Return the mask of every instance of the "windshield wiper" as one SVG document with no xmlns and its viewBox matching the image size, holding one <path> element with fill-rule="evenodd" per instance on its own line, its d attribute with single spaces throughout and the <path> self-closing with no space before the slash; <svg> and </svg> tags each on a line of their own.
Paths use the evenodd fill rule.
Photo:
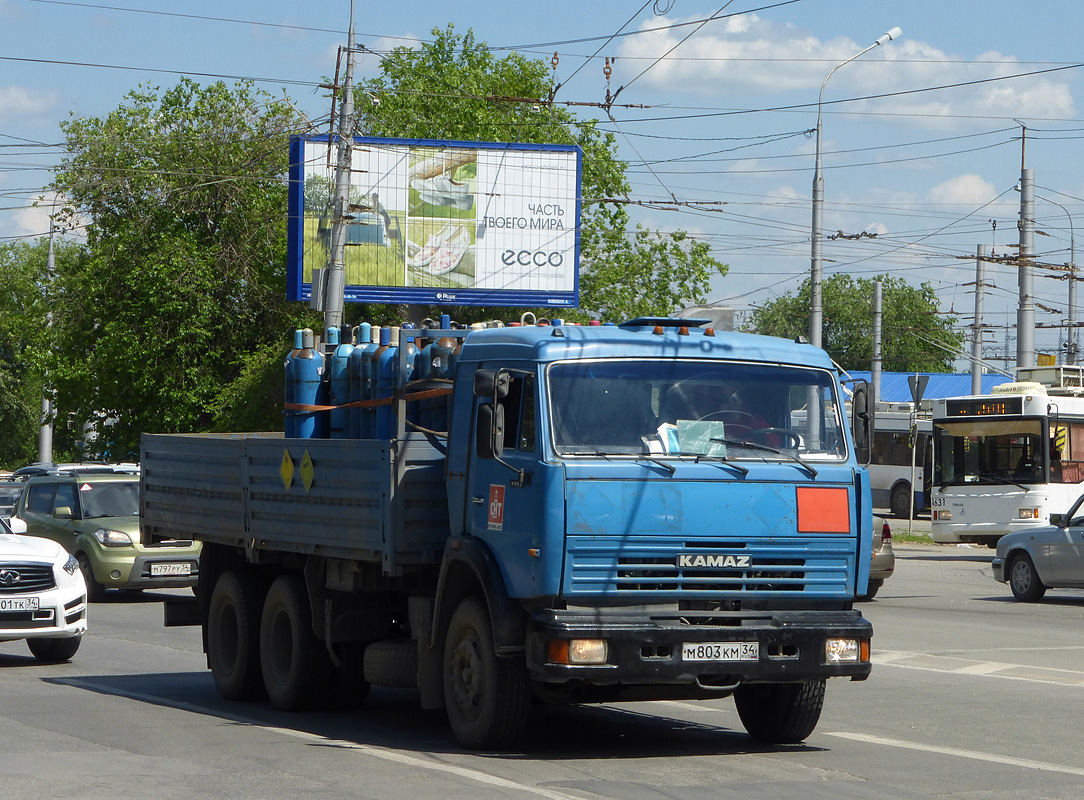
<svg viewBox="0 0 1084 800">
<path fill-rule="evenodd" d="M 702 460 L 708 460 L 721 463 L 728 467 L 736 470 L 742 474 L 742 476 L 747 476 L 749 472 L 748 468 L 738 463 L 733 462 L 725 456 L 704 454 L 696 454 L 694 463 L 698 463 Z"/>
<path fill-rule="evenodd" d="M 811 477 L 816 478 L 818 474 L 814 467 L 803 461 L 798 457 L 782 450 L 771 446 L 749 441 L 724 438 L 711 438 L 710 441 L 750 449 L 767 451 L 785 458 L 795 463 L 807 471 Z"/>
<path fill-rule="evenodd" d="M 1030 491 L 1029 487 L 1014 480 L 1000 476 L 977 475 L 976 483 L 999 485 L 1011 484 L 1020 487 L 1026 491 Z M 961 485 L 967 485 L 966 483 Z"/>
<path fill-rule="evenodd" d="M 676 469 L 673 465 L 651 456 L 650 455 L 640 454 L 637 458 L 640 460 L 644 460 L 652 463 L 667 470 L 671 476 L 676 473 Z"/>
</svg>

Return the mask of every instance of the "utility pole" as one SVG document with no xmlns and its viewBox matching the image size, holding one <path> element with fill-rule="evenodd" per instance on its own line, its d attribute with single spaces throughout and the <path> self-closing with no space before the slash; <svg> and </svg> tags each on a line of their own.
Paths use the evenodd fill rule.
<svg viewBox="0 0 1084 800">
<path fill-rule="evenodd" d="M 1033 282 L 1033 269 L 1030 262 L 1034 257 L 1034 233 L 1035 213 L 1034 170 L 1022 167 L 1020 184 L 1021 190 L 1021 199 L 1019 223 L 1019 302 L 1017 320 L 1017 367 L 1034 367 L 1036 362 L 1034 341 L 1035 317 Z"/>
<path fill-rule="evenodd" d="M 347 50 L 347 61 L 341 88 L 343 93 L 337 128 L 338 142 L 329 262 L 325 278 L 322 282 L 314 281 L 313 294 L 314 305 L 324 311 L 324 329 L 340 327 L 342 321 L 344 302 L 345 274 L 345 256 L 348 222 L 352 218 L 349 212 L 349 194 L 354 142 L 354 92 L 353 81 L 355 42 L 353 1 L 351 3 Z M 317 283 L 322 283 L 322 291 L 317 287 Z M 318 290 L 322 295 L 321 299 L 316 297 Z"/>
<path fill-rule="evenodd" d="M 39 432 L 38 453 L 38 462 L 49 463 L 53 461 L 53 443 L 54 423 L 52 417 L 52 390 L 49 384 L 48 374 L 44 376 L 42 390 L 41 413 Z M 55 214 L 55 198 L 54 201 L 54 213 L 50 213 L 49 222 L 50 226 L 47 256 L 46 283 L 46 290 L 51 286 L 55 268 L 54 242 Z M 52 311 L 48 311 L 46 315 L 46 323 L 48 328 L 52 327 L 53 318 Z"/>
<path fill-rule="evenodd" d="M 882 282 L 878 280 L 874 285 L 873 320 L 873 358 L 871 371 L 872 391 L 874 404 L 880 401 L 881 394 L 881 382 L 883 362 L 882 345 L 883 297 L 883 287 Z"/>
<path fill-rule="evenodd" d="M 975 305 L 973 331 L 971 375 L 971 395 L 981 394 L 982 358 L 982 324 L 984 305 L 985 277 L 985 261 L 987 253 L 987 246 L 979 244 L 977 248 L 976 262 Z"/>
</svg>

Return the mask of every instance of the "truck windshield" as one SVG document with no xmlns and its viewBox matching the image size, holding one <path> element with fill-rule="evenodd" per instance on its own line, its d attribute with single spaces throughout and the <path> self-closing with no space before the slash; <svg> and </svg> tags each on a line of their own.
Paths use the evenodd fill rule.
<svg viewBox="0 0 1084 800">
<path fill-rule="evenodd" d="M 559 455 L 642 455 L 680 457 L 687 456 L 787 460 L 796 457 L 835 461 L 846 456 L 837 383 L 827 371 L 777 365 L 734 362 L 658 359 L 615 360 L 556 362 L 546 371 L 553 445 Z M 807 428 L 810 417 L 819 420 L 815 441 Z"/>
</svg>

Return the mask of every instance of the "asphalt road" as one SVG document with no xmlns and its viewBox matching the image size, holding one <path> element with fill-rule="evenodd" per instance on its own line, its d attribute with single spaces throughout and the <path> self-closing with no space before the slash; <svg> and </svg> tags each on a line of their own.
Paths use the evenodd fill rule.
<svg viewBox="0 0 1084 800">
<path fill-rule="evenodd" d="M 1052 590 L 1042 604 L 1022 605 L 989 576 L 990 550 L 897 544 L 897 570 L 874 601 L 861 606 L 874 625 L 875 668 L 868 682 L 831 681 L 822 722 L 804 745 L 774 748 L 756 745 L 745 735 L 730 700 L 539 709 L 522 753 L 469 754 L 456 746 L 440 714 L 418 710 L 414 691 L 374 690 L 365 709 L 355 713 L 286 714 L 263 704 L 226 703 L 218 698 L 202 655 L 198 628 L 162 628 L 160 596 L 122 597 L 91 607 L 90 632 L 71 664 L 39 666 L 21 642 L 0 644 L 0 782 L 5 800 L 52 798 L 235 798 L 242 800 L 369 798 L 393 800 L 618 798 L 622 800 L 776 800 L 1081 798 L 1084 794 L 1084 758 L 1079 721 L 1084 693 L 1084 591 Z"/>
</svg>

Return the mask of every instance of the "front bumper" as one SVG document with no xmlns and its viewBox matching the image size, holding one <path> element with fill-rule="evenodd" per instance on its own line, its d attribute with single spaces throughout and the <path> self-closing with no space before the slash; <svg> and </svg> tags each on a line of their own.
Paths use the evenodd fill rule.
<svg viewBox="0 0 1084 800">
<path fill-rule="evenodd" d="M 625 612 L 580 610 L 549 610 L 533 614 L 528 622 L 527 663 L 533 678 L 549 684 L 638 687 L 645 697 L 698 696 L 731 689 L 745 682 L 797 682 L 830 677 L 847 677 L 861 681 L 870 675 L 871 665 L 868 660 L 828 663 L 825 654 L 826 638 L 848 638 L 866 642 L 866 655 L 873 627 L 858 611 L 660 612 Z M 605 639 L 608 651 L 607 663 L 598 665 L 555 664 L 548 660 L 548 642 L 552 639 Z M 704 662 L 682 660 L 683 643 L 735 643 L 757 642 L 759 653 L 755 661 Z"/>
<path fill-rule="evenodd" d="M 1005 559 L 1001 558 L 994 558 L 991 563 L 994 580 L 1003 583 L 1007 582 L 1007 578 L 1005 574 Z"/>
<path fill-rule="evenodd" d="M 106 588 L 133 589 L 172 588 L 185 588 L 195 586 L 198 580 L 199 564 L 199 554 L 190 552 L 178 553 L 162 547 L 163 552 L 152 551 L 134 554 L 130 548 L 118 548 L 114 551 L 103 548 L 91 559 L 95 579 Z M 162 568 L 187 570 L 187 574 L 161 575 L 156 573 Z"/>
<path fill-rule="evenodd" d="M 11 641 L 33 638 L 63 638 L 81 636 L 87 630 L 86 595 L 81 587 L 67 587 L 35 594 L 39 599 L 39 608 L 35 610 L 0 611 L 0 641 Z M 5 594 L 4 598 L 15 599 L 21 596 Z"/>
</svg>

